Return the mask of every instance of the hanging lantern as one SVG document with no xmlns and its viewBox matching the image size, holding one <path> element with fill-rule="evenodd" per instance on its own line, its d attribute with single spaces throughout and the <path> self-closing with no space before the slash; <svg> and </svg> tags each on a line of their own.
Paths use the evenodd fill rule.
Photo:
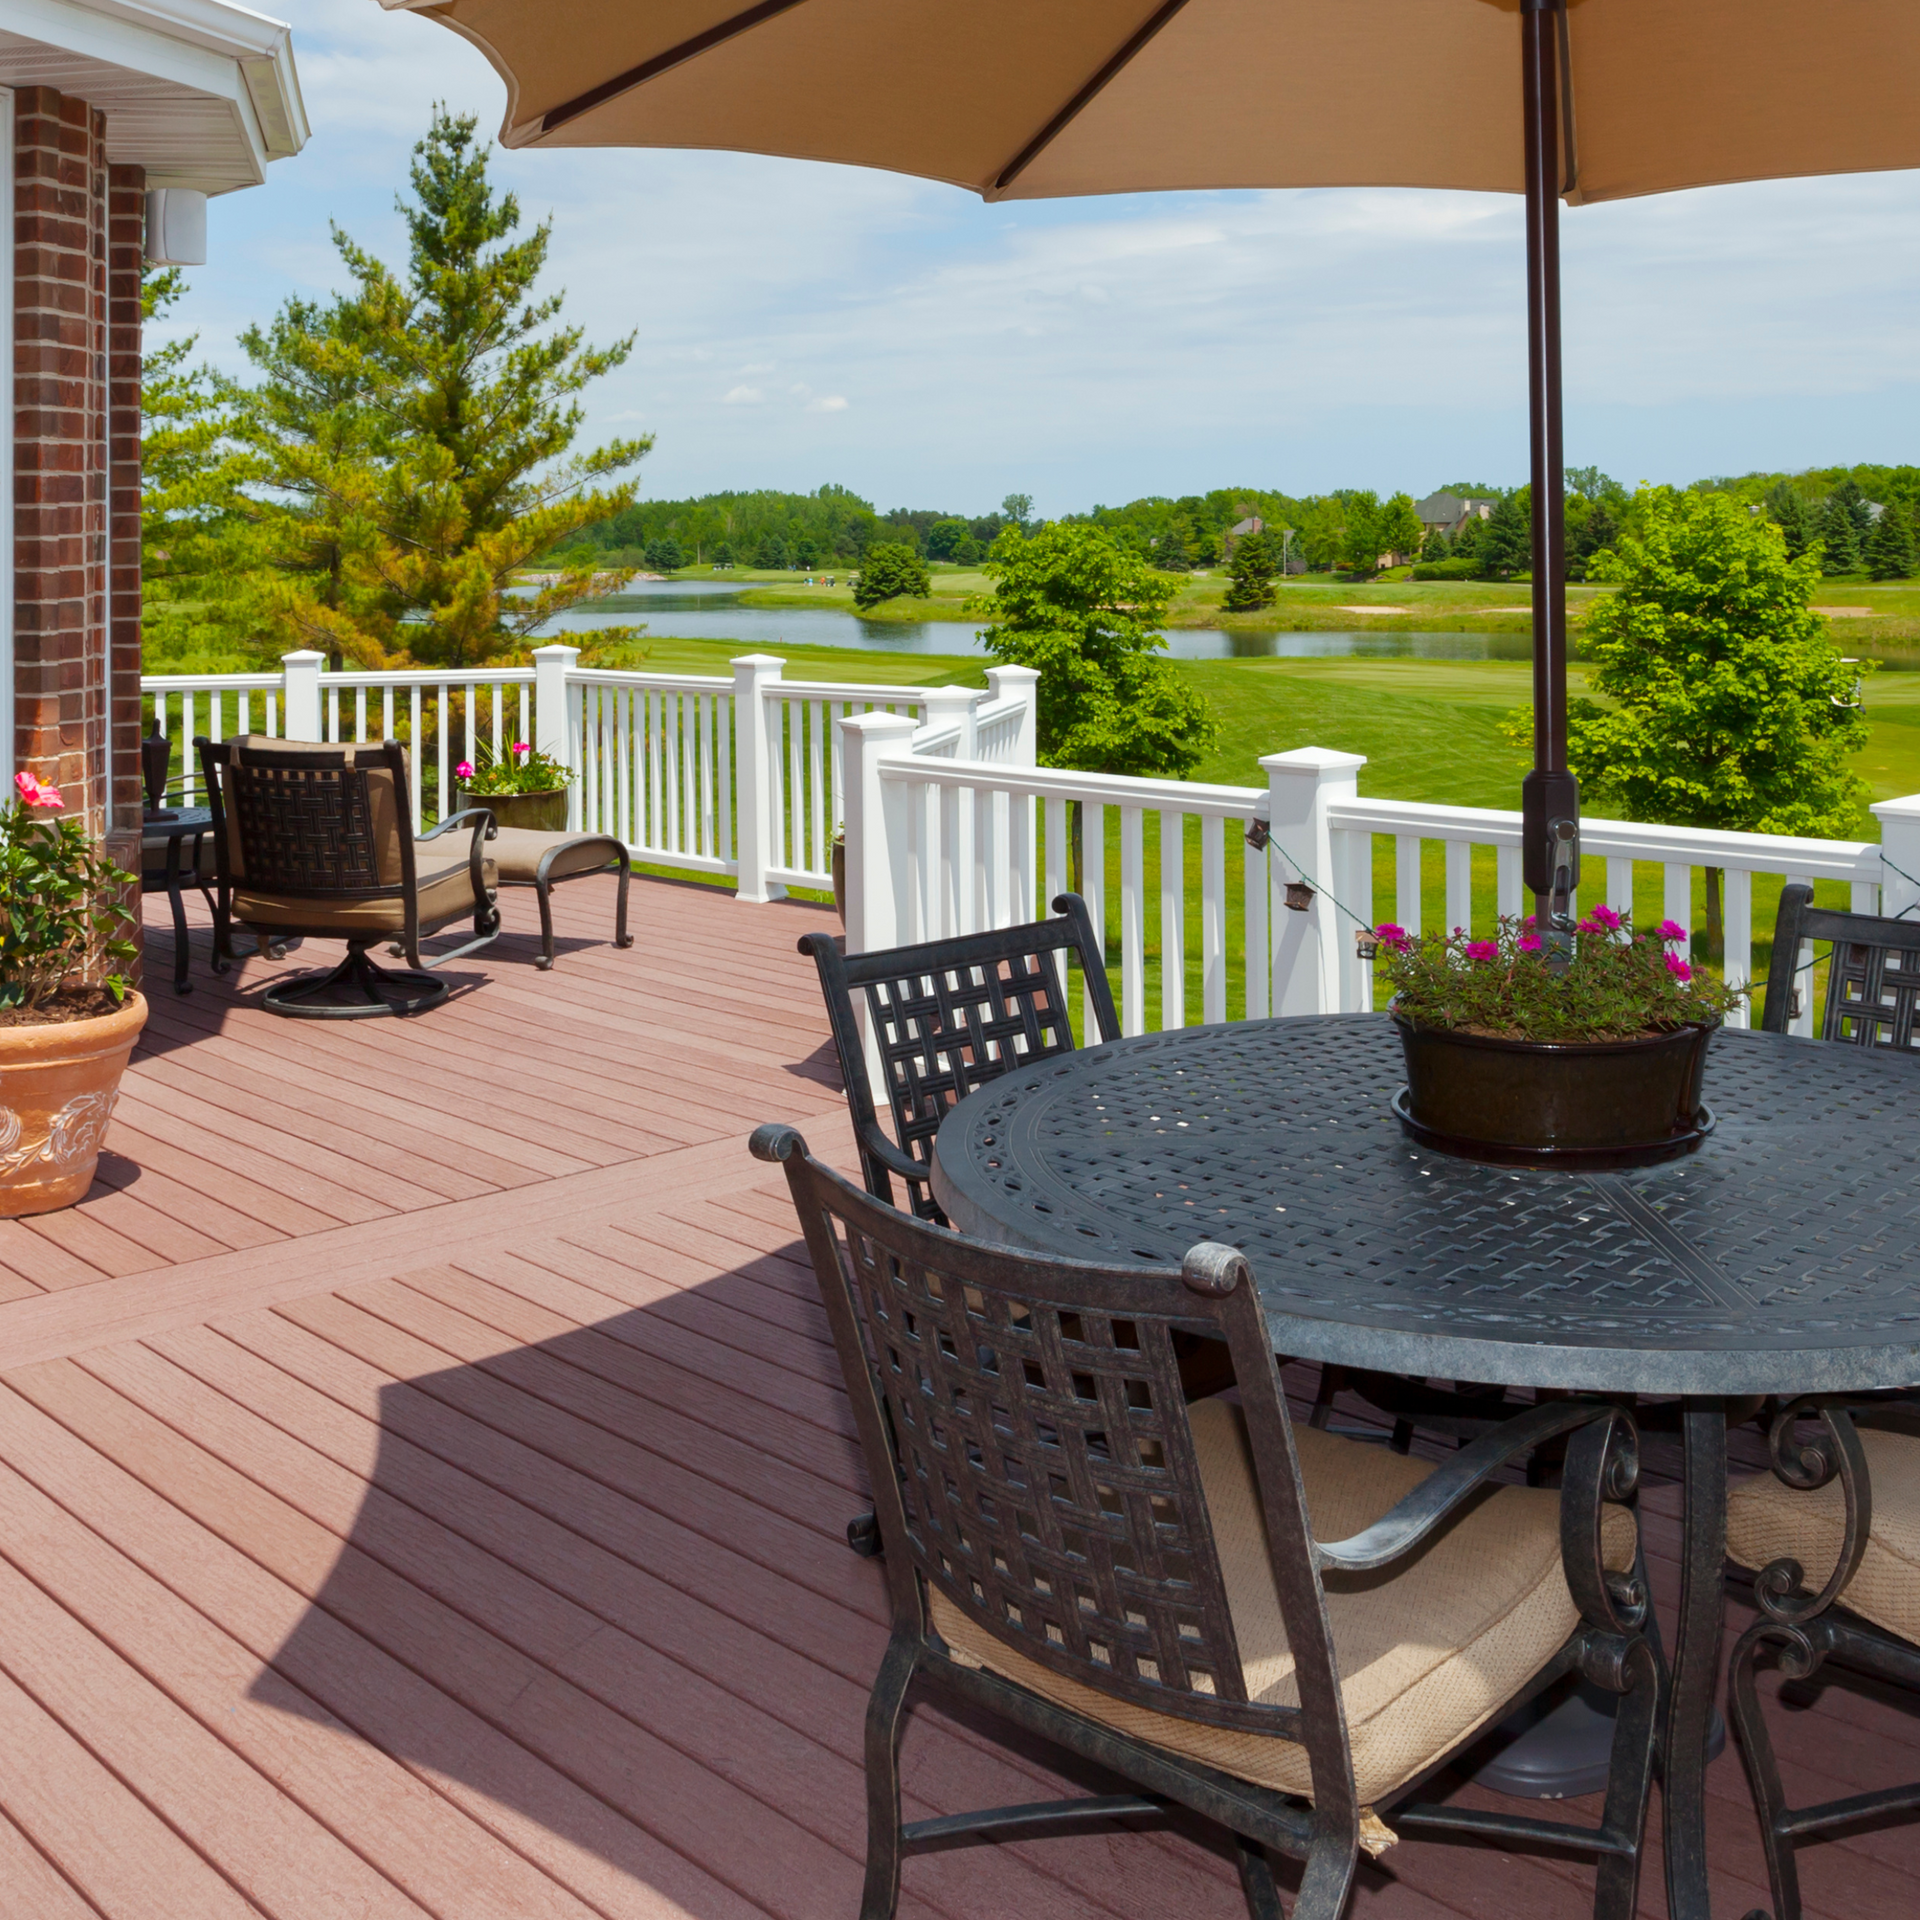
<svg viewBox="0 0 1920 1920">
<path fill-rule="evenodd" d="M 1314 889 L 1303 879 L 1297 879 L 1287 884 L 1284 895 L 1286 908 L 1302 912 L 1309 911 L 1314 897 Z"/>
<path fill-rule="evenodd" d="M 1357 958 L 1363 962 L 1371 962 L 1377 957 L 1380 941 L 1371 929 L 1362 927 L 1355 930 L 1355 949 Z"/>
</svg>

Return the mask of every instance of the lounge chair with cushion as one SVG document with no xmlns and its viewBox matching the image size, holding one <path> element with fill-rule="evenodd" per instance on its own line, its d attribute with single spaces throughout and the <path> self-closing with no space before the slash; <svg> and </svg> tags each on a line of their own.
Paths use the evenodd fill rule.
<svg viewBox="0 0 1920 1920">
<path fill-rule="evenodd" d="M 197 740 L 212 812 L 222 888 L 230 892 L 232 918 L 251 929 L 263 947 L 297 937 L 343 940 L 349 951 L 339 967 L 277 983 L 263 998 L 270 1011 L 295 1017 L 341 1019 L 417 1013 L 445 1000 L 450 986 L 430 971 L 485 946 L 497 937 L 496 872 L 485 842 L 493 820 L 483 808 L 452 815 L 416 841 L 408 830 L 406 750 L 396 741 L 355 745 L 308 743 L 248 736 L 221 742 Z M 419 942 L 464 919 L 472 921 L 474 937 L 451 951 L 423 960 Z M 368 958 L 369 947 L 393 942 L 409 962 L 408 969 L 382 969 Z"/>
</svg>

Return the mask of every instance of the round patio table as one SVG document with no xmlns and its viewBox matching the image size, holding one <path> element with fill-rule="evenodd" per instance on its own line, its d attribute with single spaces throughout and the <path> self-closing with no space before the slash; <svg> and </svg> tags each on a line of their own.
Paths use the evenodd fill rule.
<svg viewBox="0 0 1920 1920">
<path fill-rule="evenodd" d="M 1681 1397 L 1685 1539 L 1664 1809 L 1669 1906 L 1676 1920 L 1707 1916 L 1704 1773 L 1723 1612 L 1727 1400 L 1741 1396 L 1920 1385 L 1920 1059 L 1862 1048 L 1731 1030 L 1713 1040 L 1704 1087 L 1717 1127 L 1693 1155 L 1626 1172 L 1534 1171 L 1474 1163 L 1416 1144 L 1388 1108 L 1405 1075 L 1398 1035 L 1383 1013 L 1249 1021 L 1145 1036 L 1054 1057 L 980 1087 L 945 1118 L 936 1143 L 932 1188 L 955 1226 L 977 1237 L 1086 1260 L 1174 1267 L 1195 1241 L 1221 1240 L 1248 1254 L 1278 1352 L 1359 1369 L 1510 1385 Z"/>
</svg>

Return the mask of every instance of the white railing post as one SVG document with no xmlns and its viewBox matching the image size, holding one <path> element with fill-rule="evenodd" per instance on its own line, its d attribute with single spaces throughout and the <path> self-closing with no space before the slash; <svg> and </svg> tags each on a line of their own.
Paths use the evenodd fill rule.
<svg viewBox="0 0 1920 1920">
<path fill-rule="evenodd" d="M 1329 889 L 1342 883 L 1335 862 L 1329 805 L 1357 796 L 1357 771 L 1367 763 L 1364 756 L 1311 747 L 1260 758 L 1268 776 L 1270 841 L 1276 854 L 1270 909 L 1273 975 L 1272 1010 L 1276 1016 L 1342 1011 L 1341 957 L 1344 920 Z M 1296 879 L 1307 879 L 1315 890 L 1309 909 L 1300 913 L 1283 905 L 1284 885 Z M 1357 914 L 1369 914 L 1371 902 L 1346 904 Z"/>
<path fill-rule="evenodd" d="M 845 785 L 846 913 L 847 952 L 854 955 L 899 945 L 906 937 L 908 898 L 908 788 L 903 782 L 883 782 L 878 766 L 883 757 L 909 755 L 916 724 L 911 716 L 874 713 L 846 717 L 837 723 L 841 736 Z"/>
<path fill-rule="evenodd" d="M 1894 917 L 1911 908 L 1920 909 L 1920 794 L 1874 804 L 1871 810 L 1881 823 L 1883 870 L 1880 913 Z"/>
<path fill-rule="evenodd" d="M 976 690 L 950 686 L 924 689 L 923 695 L 925 715 L 923 725 L 929 733 L 953 727 L 958 731 L 958 738 L 953 757 L 964 760 L 976 758 L 977 730 L 975 723 L 976 709 L 983 696 Z"/>
<path fill-rule="evenodd" d="M 1003 666 L 988 669 L 986 674 L 991 700 L 995 702 L 1018 699 L 1024 704 L 1012 764 L 1031 767 L 1037 764 L 1037 684 L 1040 674 L 1038 670 L 1019 666 Z"/>
<path fill-rule="evenodd" d="M 298 650 L 281 656 L 283 679 L 283 737 L 292 741 L 319 742 L 324 738 L 320 676 L 326 656 L 317 650 Z"/>
<path fill-rule="evenodd" d="M 580 648 L 555 643 L 532 649 L 535 674 L 534 745 L 563 765 L 577 777 L 568 786 L 569 828 L 578 831 L 582 818 L 579 745 L 572 722 L 572 691 L 567 677 L 579 659 Z"/>
<path fill-rule="evenodd" d="M 1012 880 L 1016 893 L 1011 916 L 1014 924 L 1045 916 L 1050 910 L 1050 898 L 1036 899 L 1037 804 L 1032 795 L 1007 802 L 1008 829 L 1012 843 Z M 1037 764 L 1037 694 L 1038 670 L 1017 666 L 989 668 L 986 675 L 992 701 L 1015 700 L 1021 702 L 1021 716 L 1010 759 L 1012 765 L 1030 768 Z"/>
<path fill-rule="evenodd" d="M 785 897 L 785 887 L 767 880 L 767 869 L 776 863 L 777 840 L 774 813 L 781 794 L 773 759 L 775 745 L 770 691 L 781 682 L 784 662 L 778 657 L 755 654 L 732 659 L 734 730 L 735 825 L 737 849 L 737 898 L 758 904 Z"/>
</svg>

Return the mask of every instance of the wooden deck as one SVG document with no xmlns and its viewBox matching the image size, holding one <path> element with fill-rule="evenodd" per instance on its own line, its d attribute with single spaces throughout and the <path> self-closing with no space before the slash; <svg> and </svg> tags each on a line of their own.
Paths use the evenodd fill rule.
<svg viewBox="0 0 1920 1920">
<path fill-rule="evenodd" d="M 417 1022 L 288 1023 L 258 1009 L 267 962 L 217 984 L 198 954 L 190 998 L 160 986 L 94 1194 L 71 1213 L 0 1225 L 0 1915 L 140 1920 L 643 1917 L 850 1920 L 863 1856 L 860 1715 L 884 1638 L 880 1574 L 842 1544 L 863 1483 L 825 1331 L 779 1177 L 744 1152 L 754 1123 L 785 1118 L 842 1161 L 849 1146 L 810 968 L 793 949 L 820 909 L 743 906 L 710 889 L 637 881 L 634 951 L 610 949 L 611 891 L 587 882 L 560 894 L 561 963 L 535 971 L 528 895 L 508 896 L 509 938 L 460 968 L 455 1002 Z M 902 1914 L 972 1920 L 1225 1920 L 1244 1911 L 1226 1862 L 1199 1837 L 1164 1830 L 952 1851 L 909 1862 Z M 1580 1867 L 1474 1847 L 1405 1844 L 1367 1874 L 1353 1911 L 1367 1920 L 1571 1920 L 1588 1898 Z M 906 1741 L 912 1815 L 1047 1795 L 1047 1762 L 923 1708 Z M 1793 1713 L 1792 1751 L 1845 1791 L 1920 1773 L 1920 1722 L 1837 1686 Z M 1920 1907 L 1920 1833 L 1896 1828 L 1807 1850 L 1810 1912 L 1906 1920 Z M 1731 1754 L 1712 1768 L 1718 1912 L 1738 1917 L 1765 1898 L 1740 1772 Z M 1672 1572 L 1671 1488 L 1649 1497 L 1659 1571 Z M 1665 1912 L 1655 1865 L 1644 1911 Z"/>
</svg>

